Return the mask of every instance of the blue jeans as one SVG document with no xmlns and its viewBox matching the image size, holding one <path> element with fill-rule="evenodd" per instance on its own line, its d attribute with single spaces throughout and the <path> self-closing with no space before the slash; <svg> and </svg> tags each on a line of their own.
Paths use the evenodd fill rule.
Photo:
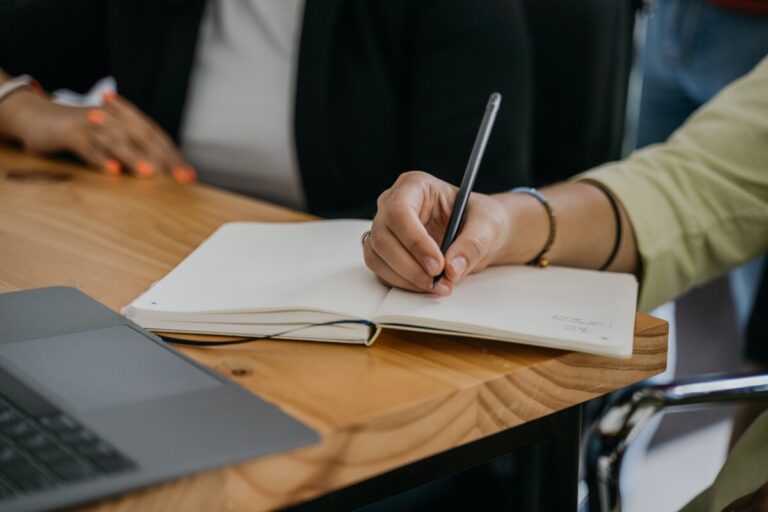
<svg viewBox="0 0 768 512">
<path fill-rule="evenodd" d="M 707 102 L 725 86 L 750 71 L 768 52 L 768 18 L 755 17 L 714 6 L 703 0 L 657 0 L 648 20 L 646 42 L 642 57 L 643 81 L 638 132 L 637 147 L 665 141 L 695 110 Z"/>
</svg>

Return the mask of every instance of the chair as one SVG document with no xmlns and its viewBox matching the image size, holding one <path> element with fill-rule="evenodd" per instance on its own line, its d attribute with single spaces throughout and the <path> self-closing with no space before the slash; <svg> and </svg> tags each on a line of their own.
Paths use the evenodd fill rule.
<svg viewBox="0 0 768 512">
<path fill-rule="evenodd" d="M 649 386 L 630 391 L 619 398 L 606 409 L 589 435 L 585 447 L 587 482 L 589 489 L 589 511 L 594 512 L 620 512 L 622 503 L 619 481 L 623 458 L 630 444 L 653 415 L 661 411 L 667 411 L 713 404 L 752 400 L 768 400 L 768 374 L 715 374 L 677 380 L 665 385 Z"/>
</svg>

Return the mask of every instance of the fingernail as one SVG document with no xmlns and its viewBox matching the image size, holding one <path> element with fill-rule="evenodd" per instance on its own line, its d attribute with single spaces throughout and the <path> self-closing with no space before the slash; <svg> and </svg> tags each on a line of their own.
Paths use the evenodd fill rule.
<svg viewBox="0 0 768 512">
<path fill-rule="evenodd" d="M 105 163 L 105 168 L 108 174 L 112 176 L 117 176 L 121 174 L 122 166 L 118 161 L 114 159 L 110 159 Z"/>
<path fill-rule="evenodd" d="M 102 93 L 102 97 L 103 101 L 108 102 L 115 100 L 117 98 L 117 94 L 116 91 L 112 90 L 107 90 Z"/>
<path fill-rule="evenodd" d="M 425 257 L 423 261 L 424 267 L 429 274 L 435 276 L 438 272 L 438 262 L 434 258 L 430 257 Z"/>
<path fill-rule="evenodd" d="M 136 172 L 140 177 L 145 178 L 151 177 L 154 173 L 154 169 L 152 165 L 148 161 L 144 160 L 140 160 L 136 166 Z"/>
<path fill-rule="evenodd" d="M 467 269 L 467 261 L 465 257 L 461 256 L 455 258 L 451 260 L 451 266 L 457 278 L 458 277 L 462 276 Z"/>
<path fill-rule="evenodd" d="M 104 112 L 98 109 L 93 109 L 88 112 L 87 118 L 90 123 L 94 124 L 99 125 L 103 124 L 104 120 Z"/>
<path fill-rule="evenodd" d="M 435 287 L 433 291 L 434 291 L 435 294 L 443 296 L 448 295 L 450 292 L 450 287 L 441 280 Z"/>
<path fill-rule="evenodd" d="M 172 171 L 172 175 L 175 180 L 180 183 L 185 184 L 195 182 L 197 179 L 197 175 L 195 171 L 192 167 L 188 166 L 176 166 Z"/>
</svg>

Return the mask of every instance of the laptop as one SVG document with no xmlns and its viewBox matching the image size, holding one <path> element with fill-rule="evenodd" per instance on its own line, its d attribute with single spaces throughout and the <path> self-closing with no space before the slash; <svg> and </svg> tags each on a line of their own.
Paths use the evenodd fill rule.
<svg viewBox="0 0 768 512">
<path fill-rule="evenodd" d="M 198 364 L 133 323 L 71 287 L 54 287 L 0 294 L 0 509 L 6 512 L 38 510 L 67 507 L 207 469 L 318 442 L 320 436 L 310 428 L 216 372 Z"/>
</svg>

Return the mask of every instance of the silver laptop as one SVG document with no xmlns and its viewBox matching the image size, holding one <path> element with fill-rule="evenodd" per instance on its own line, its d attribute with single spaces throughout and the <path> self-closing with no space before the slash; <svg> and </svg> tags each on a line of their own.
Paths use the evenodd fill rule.
<svg viewBox="0 0 768 512">
<path fill-rule="evenodd" d="M 311 429 L 212 370 L 194 362 L 133 323 L 72 288 L 56 287 L 0 294 L 0 511 L 51 509 L 74 505 L 194 472 L 316 442 L 320 437 Z"/>
</svg>

